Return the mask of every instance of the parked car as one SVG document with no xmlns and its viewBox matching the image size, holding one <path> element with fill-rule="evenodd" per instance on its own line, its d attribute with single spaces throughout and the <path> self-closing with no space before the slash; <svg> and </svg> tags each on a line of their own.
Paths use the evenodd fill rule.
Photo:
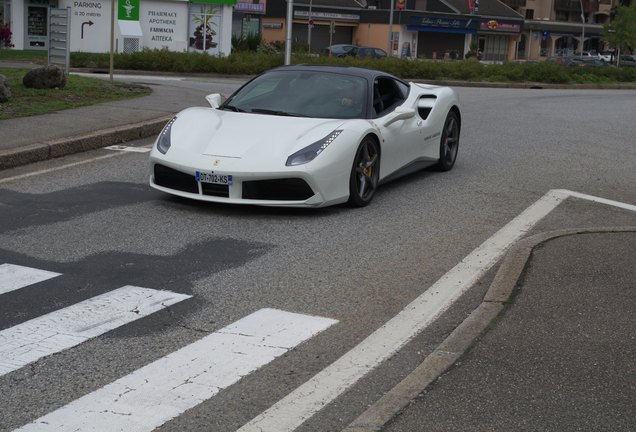
<svg viewBox="0 0 636 432">
<path fill-rule="evenodd" d="M 383 50 L 378 48 L 370 47 L 358 47 L 357 51 L 356 56 L 361 57 L 383 58 L 387 56 L 387 52 Z"/>
<path fill-rule="evenodd" d="M 567 60 L 564 64 L 576 66 L 587 67 L 609 67 L 608 63 L 598 58 L 592 57 L 572 57 Z"/>
<path fill-rule="evenodd" d="M 600 59 L 606 62 L 610 63 L 616 60 L 616 55 L 614 50 L 605 50 L 607 51 L 602 51 L 599 55 Z"/>
<path fill-rule="evenodd" d="M 598 54 L 594 54 L 590 52 L 586 51 L 582 51 L 584 52 L 580 52 L 574 53 L 574 57 L 586 58 L 591 59 L 600 59 L 600 57 Z"/>
<path fill-rule="evenodd" d="M 619 61 L 619 65 L 621 66 L 636 67 L 636 54 L 632 54 L 630 55 L 621 55 Z"/>
<path fill-rule="evenodd" d="M 336 44 L 325 48 L 321 51 L 323 55 L 335 56 L 336 57 L 355 56 L 358 50 L 358 46 L 351 44 Z"/>
</svg>

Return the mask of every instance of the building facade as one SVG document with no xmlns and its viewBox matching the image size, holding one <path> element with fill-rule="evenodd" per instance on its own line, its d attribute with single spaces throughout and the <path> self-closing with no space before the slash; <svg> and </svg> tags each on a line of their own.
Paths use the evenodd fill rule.
<svg viewBox="0 0 636 432">
<path fill-rule="evenodd" d="M 523 15 L 525 19 L 523 31 L 521 35 L 519 57 L 530 60 L 539 60 L 549 56 L 568 55 L 581 51 L 600 52 L 605 48 L 602 39 L 603 25 L 609 23 L 612 9 L 619 4 L 619 0 L 500 0 Z"/>
<path fill-rule="evenodd" d="M 483 60 L 500 61 L 516 59 L 516 50 L 524 19 L 518 12 L 496 0 L 394 0 L 395 10 L 391 11 L 391 0 L 294 0 L 292 37 L 295 42 L 309 44 L 311 50 L 318 51 L 332 44 L 345 43 L 381 48 L 393 55 L 401 57 L 439 59 L 449 56 L 462 59 L 473 46 L 480 47 Z M 263 38 L 268 41 L 283 40 L 286 32 L 285 25 L 286 2 L 270 2 L 263 20 Z"/>
<path fill-rule="evenodd" d="M 293 40 L 297 43 L 307 43 L 315 51 L 335 43 L 349 43 L 372 46 L 389 51 L 392 55 L 425 58 L 441 58 L 449 52 L 461 57 L 474 47 L 480 52 L 482 60 L 491 61 L 520 60 L 541 60 L 554 55 L 566 55 L 583 50 L 598 52 L 604 48 L 601 37 L 604 24 L 609 22 L 612 11 L 622 0 L 394 0 L 395 10 L 390 11 L 391 0 L 294 0 Z M 263 17 L 263 38 L 268 41 L 283 40 L 285 36 L 285 1 L 274 2 L 270 0 L 267 13 Z"/>
<path fill-rule="evenodd" d="M 497 62 L 513 60 L 541 60 L 549 56 L 571 54 L 580 50 L 601 51 L 604 47 L 601 38 L 603 24 L 609 23 L 611 11 L 621 0 L 293 0 L 292 39 L 295 44 L 305 44 L 313 52 L 318 52 L 330 45 L 343 43 L 381 48 L 395 56 L 414 58 L 462 58 L 469 52 L 478 51 L 482 60 Z M 144 48 L 180 51 L 206 52 L 213 55 L 228 55 L 232 48 L 232 37 L 259 34 L 265 42 L 285 41 L 286 37 L 287 0 L 112 0 L 116 2 L 116 50 L 120 52 L 140 50 Z M 47 14 L 50 7 L 69 9 L 71 14 L 71 51 L 105 52 L 110 50 L 111 0 L 4 0 L 0 0 L 0 21 L 9 24 L 15 49 L 47 49 L 49 19 Z M 125 16 L 128 10 L 133 12 L 133 18 Z"/>
<path fill-rule="evenodd" d="M 70 51 L 95 52 L 108 52 L 110 48 L 111 18 L 114 5 L 116 52 L 137 51 L 143 48 L 182 51 L 205 52 L 216 55 L 228 55 L 231 51 L 232 15 L 236 0 L 115 0 L 115 5 L 109 0 L 0 0 L 1 9 L 4 21 L 11 26 L 13 48 L 28 50 L 48 50 L 49 18 L 49 8 L 70 9 Z"/>
</svg>

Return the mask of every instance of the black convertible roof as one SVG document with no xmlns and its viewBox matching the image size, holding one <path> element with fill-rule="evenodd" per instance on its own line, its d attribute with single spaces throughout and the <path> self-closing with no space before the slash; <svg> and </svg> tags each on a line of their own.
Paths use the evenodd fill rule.
<svg viewBox="0 0 636 432">
<path fill-rule="evenodd" d="M 307 71 L 316 72 L 325 72 L 338 73 L 346 75 L 358 76 L 372 81 L 376 76 L 386 76 L 398 79 L 400 79 L 386 72 L 377 70 L 357 67 L 330 65 L 313 65 L 299 64 L 297 65 L 281 66 L 271 70 Z"/>
</svg>

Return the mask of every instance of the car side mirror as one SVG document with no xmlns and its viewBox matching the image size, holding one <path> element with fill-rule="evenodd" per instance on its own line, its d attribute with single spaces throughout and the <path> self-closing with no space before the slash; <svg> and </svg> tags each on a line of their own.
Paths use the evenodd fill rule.
<svg viewBox="0 0 636 432">
<path fill-rule="evenodd" d="M 213 93 L 215 94 L 210 94 L 206 96 L 206 99 L 212 108 L 217 108 L 222 104 L 223 100 L 221 95 L 217 93 Z"/>
<path fill-rule="evenodd" d="M 388 116 L 383 125 L 385 128 L 392 124 L 400 120 L 403 120 L 411 118 L 415 116 L 415 109 L 406 107 L 399 106 Z"/>
</svg>

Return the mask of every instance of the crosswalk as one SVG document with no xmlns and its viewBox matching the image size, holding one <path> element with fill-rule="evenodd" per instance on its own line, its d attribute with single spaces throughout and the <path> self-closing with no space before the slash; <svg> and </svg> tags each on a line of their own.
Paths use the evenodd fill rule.
<svg viewBox="0 0 636 432">
<path fill-rule="evenodd" d="M 335 324 L 336 320 L 273 309 L 261 309 L 225 327 L 171 353 L 123 377 L 23 426 L 15 431 L 150 431 L 201 403 L 305 341 Z M 128 285 L 52 312 L 0 331 L 0 377 L 45 357 L 74 347 L 82 343 L 192 297 L 174 292 Z M 10 264 L 0 264 L 0 296 L 60 276 L 60 273 Z"/>
</svg>

